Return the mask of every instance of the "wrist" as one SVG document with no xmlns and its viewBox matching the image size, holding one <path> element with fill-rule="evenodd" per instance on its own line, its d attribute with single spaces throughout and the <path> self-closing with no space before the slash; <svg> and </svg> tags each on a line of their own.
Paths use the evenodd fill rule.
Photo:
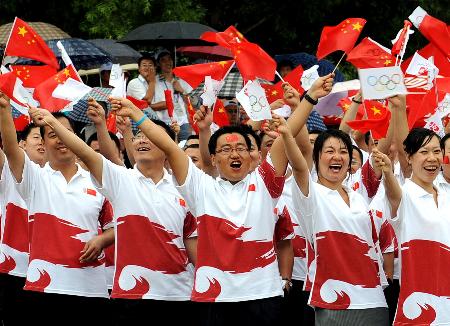
<svg viewBox="0 0 450 326">
<path fill-rule="evenodd" d="M 140 121 L 139 120 L 144 116 L 146 115 L 141 111 L 142 110 L 136 111 L 133 110 L 132 115 L 131 113 L 130 117 L 134 122 Z"/>
<path fill-rule="evenodd" d="M 313 92 L 309 92 L 309 91 L 304 94 L 304 99 L 306 100 L 313 105 L 316 105 L 318 103 L 318 99 L 319 97 Z"/>
<path fill-rule="evenodd" d="M 359 98 L 355 96 L 352 98 L 352 102 L 359 104 L 362 104 L 362 99 L 360 96 Z"/>
</svg>

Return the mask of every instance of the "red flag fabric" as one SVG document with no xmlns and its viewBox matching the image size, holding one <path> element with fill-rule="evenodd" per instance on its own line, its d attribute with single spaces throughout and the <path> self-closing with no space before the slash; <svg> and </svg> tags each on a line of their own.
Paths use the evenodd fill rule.
<svg viewBox="0 0 450 326">
<path fill-rule="evenodd" d="M 368 119 L 362 120 L 353 120 L 346 123 L 353 129 L 365 133 L 370 130 L 374 139 L 381 139 L 386 137 L 387 132 L 389 125 L 391 114 L 389 110 L 383 105 L 377 101 L 365 101 L 364 104 L 365 105 Z"/>
<path fill-rule="evenodd" d="M 218 80 L 222 80 L 225 76 L 225 74 L 229 71 L 230 67 L 234 64 L 234 60 L 227 61 L 223 61 L 199 64 L 184 66 L 180 66 L 173 69 L 173 73 L 184 80 L 193 88 L 197 88 L 200 83 L 204 81 L 205 76 L 211 76 L 212 79 Z"/>
<path fill-rule="evenodd" d="M 137 99 L 135 97 L 127 95 L 126 98 L 132 102 L 135 106 L 142 110 L 143 110 L 149 107 L 149 106 L 148 102 L 143 100 Z"/>
<path fill-rule="evenodd" d="M 69 66 L 59 72 L 53 76 L 49 78 L 42 83 L 38 85 L 35 89 L 33 97 L 40 102 L 40 106 L 52 112 L 58 111 L 64 108 L 70 101 L 58 98 L 53 97 L 52 94 L 54 90 L 59 84 L 63 84 L 68 78 L 71 78 L 80 81 L 79 77 L 73 65 L 69 65 Z"/>
<path fill-rule="evenodd" d="M 408 95 L 407 98 L 407 103 L 409 106 L 408 121 L 408 125 L 411 130 L 418 120 L 429 114 L 433 114 L 438 106 L 438 103 L 444 99 L 445 93 L 438 91 L 436 86 L 431 89 L 423 96 L 419 98 L 414 102 L 408 101 Z"/>
<path fill-rule="evenodd" d="M 267 84 L 260 84 L 265 90 L 266 96 L 270 104 L 278 99 L 282 99 L 283 97 L 282 80 L 273 85 Z M 300 64 L 298 66 L 283 78 L 287 82 L 301 94 L 305 91 L 302 89 L 300 80 L 304 70 Z"/>
<path fill-rule="evenodd" d="M 174 109 L 174 105 L 173 101 L 172 94 L 171 90 L 167 89 L 165 91 L 164 89 L 164 94 L 165 98 L 166 106 L 168 113 L 169 117 L 172 118 L 173 116 Z"/>
<path fill-rule="evenodd" d="M 18 78 L 22 80 L 24 87 L 34 88 L 38 85 L 57 73 L 57 70 L 53 67 L 47 65 L 41 66 L 19 65 L 11 65 L 10 67 L 12 71 Z"/>
<path fill-rule="evenodd" d="M 349 109 L 352 102 L 351 98 L 347 97 L 345 97 L 340 100 L 339 101 L 337 105 L 341 108 L 344 113 Z M 355 120 L 362 120 L 365 114 L 363 105 L 362 104 L 358 106 L 358 110 L 356 115 Z"/>
<path fill-rule="evenodd" d="M 109 132 L 111 132 L 115 134 L 117 133 L 117 128 L 116 124 L 117 116 L 114 114 L 110 113 L 107 118 L 106 121 L 107 128 Z"/>
<path fill-rule="evenodd" d="M 0 75 L 0 90 L 5 94 L 13 101 L 21 105 L 22 106 L 26 106 L 26 103 L 24 103 L 17 99 L 15 95 L 15 89 L 21 86 L 17 83 L 21 83 L 20 82 L 15 74 L 11 72 L 8 73 Z"/>
<path fill-rule="evenodd" d="M 389 50 L 378 43 L 374 41 L 370 38 L 366 37 L 355 47 L 349 52 L 346 60 L 351 63 L 356 67 L 361 69 L 370 68 L 377 68 L 391 66 L 395 65 L 395 57 L 389 53 Z"/>
<path fill-rule="evenodd" d="M 201 35 L 200 39 L 210 42 L 215 43 L 217 43 L 222 46 L 230 48 L 230 42 L 248 42 L 248 40 L 233 26 L 229 26 L 225 31 L 221 32 L 206 32 Z"/>
<path fill-rule="evenodd" d="M 198 126 L 194 120 L 195 109 L 194 109 L 189 96 L 187 96 L 187 109 L 189 122 L 192 128 L 197 135 L 199 134 L 199 130 Z"/>
<path fill-rule="evenodd" d="M 16 17 L 12 27 L 10 37 L 5 49 L 5 56 L 15 56 L 33 59 L 44 63 L 56 69 L 59 69 L 59 65 L 54 53 L 47 45 L 43 39 L 27 24 L 22 20 Z"/>
<path fill-rule="evenodd" d="M 450 63 L 443 53 L 438 49 L 437 49 L 435 45 L 430 43 L 418 51 L 418 54 L 425 58 L 429 58 L 430 56 L 434 56 L 434 64 L 439 70 L 439 74 L 441 75 L 450 77 Z M 405 72 L 411 61 L 413 56 L 411 56 L 401 64 L 402 70 Z"/>
<path fill-rule="evenodd" d="M 29 124 L 30 123 L 30 119 L 28 115 L 23 114 L 13 119 L 14 121 L 15 129 L 20 132 L 24 130 Z"/>
<path fill-rule="evenodd" d="M 360 18 L 348 18 L 336 26 L 326 26 L 322 31 L 316 55 L 319 60 L 323 58 L 334 51 L 341 50 L 348 54 L 355 44 L 367 20 Z"/>
<path fill-rule="evenodd" d="M 215 104 L 213 112 L 213 122 L 220 127 L 226 126 L 230 125 L 228 117 L 226 110 L 222 101 L 218 99 Z"/>
<path fill-rule="evenodd" d="M 396 55 L 400 55 L 404 46 L 405 46 L 406 39 L 408 36 L 408 31 L 412 24 L 409 21 L 405 20 L 404 22 L 404 26 L 400 33 L 398 38 L 393 45 L 391 50 L 391 54 L 395 56 Z"/>
</svg>

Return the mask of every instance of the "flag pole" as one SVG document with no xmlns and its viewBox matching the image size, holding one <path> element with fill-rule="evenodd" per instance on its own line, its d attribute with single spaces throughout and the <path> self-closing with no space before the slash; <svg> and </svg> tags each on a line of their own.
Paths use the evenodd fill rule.
<svg viewBox="0 0 450 326">
<path fill-rule="evenodd" d="M 275 74 L 279 77 L 282 82 L 285 83 L 286 82 L 283 78 L 276 69 L 275 72 Z"/>
<path fill-rule="evenodd" d="M 343 53 L 343 54 L 336 65 L 332 72 L 333 73 L 334 73 L 341 62 L 345 56 L 346 54 L 346 52 Z"/>
</svg>

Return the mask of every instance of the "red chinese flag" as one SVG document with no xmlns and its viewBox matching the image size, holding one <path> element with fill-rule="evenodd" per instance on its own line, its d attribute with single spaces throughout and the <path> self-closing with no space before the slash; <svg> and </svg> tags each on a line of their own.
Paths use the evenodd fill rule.
<svg viewBox="0 0 450 326">
<path fill-rule="evenodd" d="M 388 130 L 390 121 L 391 115 L 390 111 L 385 108 L 381 103 L 374 101 L 369 101 L 374 103 L 368 107 L 366 103 L 367 114 L 369 118 L 364 120 L 357 120 L 346 122 L 353 129 L 365 133 L 371 130 L 373 139 L 380 139 L 385 138 Z"/>
<path fill-rule="evenodd" d="M 230 48 L 230 43 L 248 42 L 246 38 L 233 26 L 229 26 L 224 32 L 206 32 L 201 35 L 200 39 L 210 42 L 214 43 L 218 43 L 220 45 L 225 47 Z"/>
<path fill-rule="evenodd" d="M 213 122 L 220 127 L 226 126 L 230 125 L 228 117 L 222 101 L 218 99 L 215 104 L 213 114 Z"/>
<path fill-rule="evenodd" d="M 248 42 L 243 42 L 239 43 L 232 43 L 231 50 L 235 57 L 235 61 L 244 80 L 253 80 L 258 77 L 267 80 L 273 80 L 275 75 L 276 65 L 275 60 L 266 53 L 259 45 Z"/>
<path fill-rule="evenodd" d="M 23 114 L 13 119 L 14 121 L 15 129 L 20 132 L 21 131 L 22 131 L 29 125 L 30 121 L 30 120 L 29 116 Z"/>
<path fill-rule="evenodd" d="M 38 85 L 35 89 L 33 97 L 40 102 L 40 106 L 52 112 L 58 111 L 64 108 L 70 101 L 58 98 L 53 97 L 52 94 L 54 90 L 58 85 L 63 83 L 69 78 L 81 81 L 79 78 L 77 73 L 72 64 L 68 66 L 53 76 L 49 78 L 42 83 Z"/>
<path fill-rule="evenodd" d="M 218 80 L 222 80 L 225 76 L 225 74 L 229 71 L 230 67 L 234 64 L 234 60 L 230 60 L 228 61 L 224 61 L 199 64 L 184 66 L 180 66 L 173 69 L 173 73 L 180 78 L 184 80 L 189 83 L 192 88 L 197 88 L 200 83 L 204 81 L 205 76 L 211 76 L 212 79 Z"/>
<path fill-rule="evenodd" d="M 389 53 L 388 49 L 382 46 L 368 37 L 366 37 L 355 47 L 349 52 L 346 60 L 351 63 L 357 68 L 363 69 L 368 68 L 377 68 L 390 66 L 394 66 L 395 62 L 395 57 Z"/>
<path fill-rule="evenodd" d="M 116 115 L 111 113 L 107 116 L 106 123 L 108 131 L 113 133 L 114 134 L 118 133 L 117 132 L 116 120 Z"/>
<path fill-rule="evenodd" d="M 345 98 L 340 99 L 337 105 L 341 108 L 344 113 L 348 112 L 347 111 L 350 107 L 352 102 L 350 98 L 346 97 L 343 97 Z"/>
<path fill-rule="evenodd" d="M 149 106 L 148 102 L 143 100 L 137 99 L 135 97 L 127 95 L 126 98 L 132 102 L 135 106 L 142 110 L 143 110 L 149 107 Z"/>
<path fill-rule="evenodd" d="M 10 67 L 12 71 L 18 78 L 22 80 L 24 87 L 34 88 L 38 85 L 43 82 L 57 73 L 56 69 L 52 67 L 47 65 L 41 66 L 19 65 L 11 65 Z"/>
<path fill-rule="evenodd" d="M 360 18 L 348 18 L 336 26 L 326 26 L 322 31 L 316 55 L 319 60 L 323 58 L 334 51 L 341 50 L 347 53 L 353 48 L 367 20 Z"/>
<path fill-rule="evenodd" d="M 391 52 L 392 55 L 400 55 L 404 46 L 405 46 L 406 39 L 408 36 L 408 31 L 412 24 L 409 21 L 405 20 L 403 29 L 401 30 L 399 35 L 392 47 Z"/>
<path fill-rule="evenodd" d="M 408 121 L 408 125 L 411 130 L 418 120 L 429 114 L 433 114 L 438 106 L 438 103 L 444 99 L 445 93 L 443 92 L 438 92 L 437 87 L 434 87 L 428 91 L 424 96 L 418 97 L 417 101 L 411 102 L 412 101 L 406 101 L 409 106 Z M 409 94 L 406 99 L 408 100 Z"/>
<path fill-rule="evenodd" d="M 189 122 L 192 128 L 197 135 L 199 134 L 199 130 L 198 125 L 194 122 L 194 118 L 195 110 L 193 107 L 189 96 L 187 96 L 187 110 L 188 114 Z"/>
<path fill-rule="evenodd" d="M 434 44 L 430 43 L 418 51 L 418 54 L 425 58 L 429 58 L 430 56 L 434 56 L 434 64 L 439 70 L 439 74 L 445 76 L 450 76 L 450 62 L 440 50 L 434 45 Z M 411 56 L 401 64 L 402 71 L 405 72 L 411 61 L 413 56 Z"/>
<path fill-rule="evenodd" d="M 169 117 L 172 118 L 173 116 L 174 109 L 174 105 L 173 101 L 172 94 L 171 90 L 167 89 L 165 91 L 164 89 L 164 94 L 165 98 L 166 106 L 168 113 Z"/>
<path fill-rule="evenodd" d="M 20 82 L 15 74 L 11 72 L 4 74 L 0 75 L 0 90 L 12 100 L 22 106 L 26 106 L 26 103 L 23 103 L 17 99 L 14 95 L 16 87 L 17 88 L 21 86 L 15 84 L 20 83 Z"/>
<path fill-rule="evenodd" d="M 269 103 L 271 103 L 279 99 L 282 99 L 283 97 L 282 80 L 273 85 L 265 84 L 260 84 L 265 90 L 266 96 Z M 291 71 L 288 75 L 283 78 L 287 82 L 301 94 L 303 94 L 304 90 L 301 86 L 300 80 L 304 70 L 300 64 L 295 69 Z"/>
<path fill-rule="evenodd" d="M 59 69 L 59 65 L 54 53 L 47 45 L 45 42 L 30 26 L 20 19 L 16 17 L 12 27 L 10 37 L 6 46 L 5 52 L 5 56 L 15 56 L 33 59 L 44 63 L 56 69 Z"/>
</svg>

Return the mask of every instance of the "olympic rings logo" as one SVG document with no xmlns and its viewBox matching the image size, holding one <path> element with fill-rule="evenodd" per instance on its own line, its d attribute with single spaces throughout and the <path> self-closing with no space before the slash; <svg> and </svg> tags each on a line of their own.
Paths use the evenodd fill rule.
<svg viewBox="0 0 450 326">
<path fill-rule="evenodd" d="M 378 76 L 380 77 L 374 76 L 368 76 L 367 81 L 368 85 L 372 86 L 375 90 L 380 92 L 385 90 L 385 89 L 389 90 L 393 90 L 401 83 L 402 79 L 400 75 L 401 74 L 393 74 L 392 76 L 384 75 Z"/>
<path fill-rule="evenodd" d="M 249 97 L 251 109 L 254 112 L 259 112 L 264 108 L 267 106 L 264 102 L 264 96 L 262 96 L 258 98 L 254 95 L 250 95 Z"/>
</svg>

